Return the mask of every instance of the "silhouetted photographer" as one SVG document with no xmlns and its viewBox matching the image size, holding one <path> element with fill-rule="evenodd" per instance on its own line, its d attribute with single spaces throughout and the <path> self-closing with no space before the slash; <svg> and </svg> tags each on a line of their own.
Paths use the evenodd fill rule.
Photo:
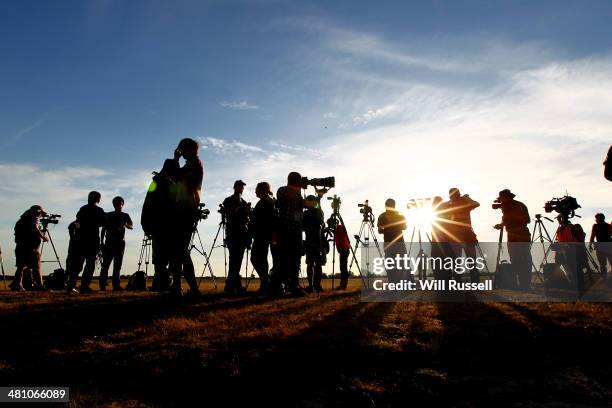
<svg viewBox="0 0 612 408">
<path fill-rule="evenodd" d="M 102 245 L 103 257 L 99 280 L 100 290 L 105 291 L 106 289 L 109 267 L 112 262 L 113 264 L 112 286 L 114 291 L 118 291 L 122 290 L 120 283 L 120 276 L 125 248 L 125 229 L 133 229 L 133 223 L 129 215 L 123 212 L 124 200 L 121 196 L 113 197 L 112 203 L 115 210 L 106 214 L 106 222 L 102 229 Z"/>
<path fill-rule="evenodd" d="M 591 234 L 589 240 L 589 247 L 591 250 L 594 248 L 602 276 L 604 281 L 608 284 L 607 280 L 608 262 L 612 267 L 612 225 L 607 223 L 605 220 L 605 215 L 601 213 L 595 214 L 595 222 L 592 227 Z"/>
<path fill-rule="evenodd" d="M 468 194 L 462 196 L 458 188 L 451 188 L 449 191 L 449 201 L 445 203 L 449 221 L 448 235 L 454 243 L 454 251 L 456 256 L 460 256 L 463 248 L 466 258 L 476 259 L 476 251 L 477 237 L 472 227 L 471 212 L 480 206 L 478 202 L 470 198 Z M 470 270 L 470 278 L 471 282 L 476 283 L 480 282 L 479 270 L 475 267 Z"/>
<path fill-rule="evenodd" d="M 223 201 L 223 207 L 226 219 L 226 243 L 229 254 L 228 276 L 225 285 L 224 292 L 232 294 L 241 294 L 246 291 L 241 282 L 240 272 L 245 250 L 250 247 L 251 241 L 248 229 L 251 209 L 250 205 L 241 197 L 246 184 L 241 180 L 236 180 L 233 186 L 234 193 Z"/>
<path fill-rule="evenodd" d="M 510 262 L 518 276 L 519 289 L 524 290 L 529 290 L 531 286 L 532 258 L 530 249 L 531 235 L 527 226 L 531 221 L 527 207 L 521 202 L 514 199 L 515 195 L 508 188 L 500 191 L 498 197 L 492 206 L 493 209 L 501 209 L 502 213 L 502 223 L 495 225 L 495 229 L 500 229 L 505 228 L 507 233 L 508 251 Z"/>
<path fill-rule="evenodd" d="M 83 271 L 79 292 L 84 293 L 92 293 L 90 286 L 96 264 L 96 260 L 100 247 L 100 228 L 104 226 L 106 219 L 106 215 L 103 209 L 98 206 L 101 199 L 101 195 L 98 191 L 93 191 L 88 194 L 88 203 L 80 208 L 76 216 L 76 220 L 79 226 L 74 245 L 72 258 L 69 266 L 67 269 L 69 279 L 67 288 L 68 292 L 76 292 L 76 283 L 79 273 Z"/>
<path fill-rule="evenodd" d="M 172 220 L 169 237 L 170 241 L 170 256 L 169 260 L 170 268 L 173 278 L 171 291 L 174 296 L 182 296 L 181 277 L 183 275 L 190 288 L 190 295 L 199 295 L 199 291 L 193 264 L 190 253 L 190 244 L 192 235 L 200 218 L 199 212 L 200 198 L 203 176 L 203 166 L 199 156 L 199 145 L 194 139 L 186 138 L 181 140 L 174 154 L 172 177 L 174 184 L 171 190 L 174 194 L 174 208 L 170 216 Z M 179 162 L 181 157 L 185 159 L 185 163 L 181 168 Z"/>
<path fill-rule="evenodd" d="M 385 201 L 386 211 L 379 215 L 377 222 L 378 232 L 384 236 L 384 252 L 386 258 L 395 258 L 397 255 L 402 256 L 408 253 L 403 236 L 403 232 L 407 227 L 405 217 L 395 209 L 396 204 L 394 199 L 390 198 Z M 403 279 L 412 280 L 414 279 L 413 275 L 408 273 L 403 269 L 397 269 L 395 266 L 386 270 L 389 282 L 398 282 Z"/>
<path fill-rule="evenodd" d="M 253 239 L 251 255 L 251 263 L 259 276 L 260 282 L 259 294 L 266 294 L 269 292 L 270 284 L 268 256 L 269 249 L 273 251 L 273 261 L 276 257 L 276 248 L 271 246 L 275 238 L 277 218 L 276 206 L 276 202 L 272 195 L 271 187 L 269 183 L 265 182 L 261 182 L 257 184 L 255 192 L 259 200 L 254 207 L 250 221 L 249 227 L 249 231 Z"/>
<path fill-rule="evenodd" d="M 304 292 L 299 285 L 299 274 L 302 252 L 302 234 L 304 201 L 301 194 L 302 178 L 298 172 L 290 172 L 287 179 L 287 186 L 280 187 L 277 192 L 278 228 L 278 271 L 275 264 L 275 272 L 272 277 L 273 290 L 277 295 L 281 295 L 285 286 L 293 296 L 303 296 Z"/>
<path fill-rule="evenodd" d="M 325 235 L 325 225 L 324 214 L 320 206 L 320 198 L 310 194 L 305 200 L 304 204 L 306 209 L 303 216 L 303 228 L 305 232 L 305 236 L 304 247 L 306 259 L 308 286 L 305 291 L 312 293 L 313 291 L 320 292 L 324 291 L 321 285 L 322 273 L 322 268 L 326 262 L 326 256 L 329 251 L 329 247 Z"/>
<path fill-rule="evenodd" d="M 47 243 L 48 239 L 39 227 L 39 223 L 42 217 L 46 215 L 42 207 L 38 205 L 34 205 L 22 214 L 20 218 L 15 225 L 15 241 L 16 271 L 14 279 L 9 288 L 14 291 L 25 291 L 23 284 L 24 275 L 27 273 L 32 273 L 32 290 L 45 290 L 42 279 L 41 270 L 41 255 L 40 248 L 43 241 Z"/>
<path fill-rule="evenodd" d="M 152 260 L 154 267 L 154 274 L 151 290 L 162 292 L 169 290 L 171 283 L 169 265 L 172 245 L 171 236 L 176 202 L 173 176 L 176 171 L 176 163 L 171 159 L 167 159 L 159 172 L 155 172 L 146 195 L 141 214 L 141 225 L 146 236 L 151 237 Z"/>
</svg>

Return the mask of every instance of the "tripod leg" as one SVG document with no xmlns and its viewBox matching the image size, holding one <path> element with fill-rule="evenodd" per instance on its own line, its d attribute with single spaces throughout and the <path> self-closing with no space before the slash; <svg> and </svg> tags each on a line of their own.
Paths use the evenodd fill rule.
<svg viewBox="0 0 612 408">
<path fill-rule="evenodd" d="M 364 285 L 366 284 L 360 267 L 356 257 L 355 253 L 352 249 L 352 247 L 350 247 L 352 256 L 355 262 L 356 267 L 357 265 L 358 272 L 362 281 L 362 285 Z M 346 230 L 346 226 L 343 221 L 342 217 L 338 211 L 337 217 L 340 221 L 345 227 Z M 348 229 L 347 231 L 347 236 L 348 234 Z"/>
<path fill-rule="evenodd" d="M 214 249 L 223 225 L 219 223 L 219 226 L 214 238 L 211 248 L 207 255 L 205 251 L 203 251 L 205 255 L 206 261 L 199 281 L 198 286 L 199 287 L 201 286 L 203 278 L 204 278 L 204 274 L 207 268 L 210 268 L 210 258 Z M 213 276 L 213 280 L 214 280 L 214 276 L 212 272 L 212 269 L 210 269 L 211 276 Z M 216 283 L 215 281 L 215 289 L 217 288 Z"/>
</svg>

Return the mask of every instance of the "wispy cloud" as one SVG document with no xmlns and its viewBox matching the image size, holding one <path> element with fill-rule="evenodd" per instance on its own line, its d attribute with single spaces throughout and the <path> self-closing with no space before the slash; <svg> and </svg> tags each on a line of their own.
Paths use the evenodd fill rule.
<svg viewBox="0 0 612 408">
<path fill-rule="evenodd" d="M 251 104 L 246 101 L 242 100 L 243 101 L 224 101 L 220 102 L 220 106 L 227 109 L 238 110 L 254 110 L 259 108 L 257 105 Z"/>
<path fill-rule="evenodd" d="M 210 137 L 202 137 L 200 140 L 203 149 L 210 149 L 222 154 L 233 153 L 264 153 L 263 149 L 257 146 L 248 144 L 234 140 L 227 140 L 218 138 Z"/>
<path fill-rule="evenodd" d="M 19 130 L 15 133 L 13 138 L 14 140 L 18 140 L 20 139 L 40 126 L 47 120 L 46 116 L 45 116 Z"/>
<path fill-rule="evenodd" d="M 355 124 L 361 124 L 365 125 L 374 120 L 388 117 L 398 110 L 398 107 L 395 105 L 388 105 L 383 107 L 374 109 L 368 109 L 365 113 L 353 117 L 352 122 Z"/>
</svg>

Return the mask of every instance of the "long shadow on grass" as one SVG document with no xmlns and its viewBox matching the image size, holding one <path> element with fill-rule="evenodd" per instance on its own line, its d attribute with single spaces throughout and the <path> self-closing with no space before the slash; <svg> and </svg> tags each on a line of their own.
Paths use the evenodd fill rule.
<svg viewBox="0 0 612 408">
<path fill-rule="evenodd" d="M 220 294 L 209 294 L 196 301 L 175 301 L 159 296 L 128 298 L 97 298 L 90 301 L 83 299 L 61 303 L 40 305 L 8 311 L 0 312 L 0 320 L 3 332 L 11 334 L 0 336 L 0 360 L 15 366 L 38 365 L 48 351 L 55 348 L 69 350 L 73 347 L 81 346 L 84 339 L 125 330 L 150 323 L 154 320 L 171 316 L 192 317 L 205 313 L 266 303 L 268 299 L 260 297 L 250 296 L 238 298 L 228 298 Z M 328 296 L 332 299 L 347 296 L 354 296 L 354 293 L 339 293 Z"/>
<path fill-rule="evenodd" d="M 89 354 L 81 352 L 70 353 L 70 348 L 83 346 L 82 339 L 97 334 L 102 335 L 149 323 L 154 319 L 173 316 L 190 317 L 231 308 L 248 307 L 267 302 L 267 299 L 250 297 L 237 299 L 217 299 L 225 302 L 207 304 L 202 302 L 197 304 L 170 304 L 161 298 L 141 298 L 114 304 L 95 302 L 91 305 L 81 302 L 73 307 L 27 313 L 6 313 L 10 320 L 4 322 L 16 334 L 1 337 L 0 361 L 10 362 L 14 369 L 0 371 L 0 383 L 70 385 L 86 394 L 101 395 L 102 401 L 115 397 L 130 399 L 135 397 L 154 404 L 171 402 L 176 399 L 185 402 L 180 395 L 188 395 L 204 386 L 217 382 L 218 377 L 217 367 L 202 366 L 202 356 L 207 350 L 185 348 L 177 349 L 174 356 L 155 356 L 155 349 L 151 350 L 154 361 L 136 358 L 130 349 L 123 348 Z M 296 309 L 304 310 L 313 307 L 321 307 L 330 302 L 357 296 L 355 292 L 327 294 L 319 300 L 296 305 L 288 300 L 281 300 L 281 312 L 290 314 Z M 54 347 L 69 351 L 60 355 L 49 355 L 48 350 Z M 202 398 L 198 390 L 196 397 Z M 186 383 L 189 387 L 184 389 Z"/>
<path fill-rule="evenodd" d="M 601 390 L 592 394 L 588 385 L 559 374 L 575 359 L 571 356 L 581 348 L 581 344 L 587 346 L 595 340 L 579 329 L 572 333 L 562 331 L 556 323 L 543 317 L 538 312 L 522 310 L 527 318 L 538 321 L 544 329 L 538 333 L 503 312 L 498 303 L 446 303 L 437 303 L 438 316 L 445 328 L 442 343 L 434 365 L 439 372 L 444 373 L 446 386 L 446 395 L 451 396 L 445 403 L 461 406 L 492 406 L 554 404 L 605 406 Z M 584 364 L 589 365 L 588 359 L 584 359 Z"/>
</svg>

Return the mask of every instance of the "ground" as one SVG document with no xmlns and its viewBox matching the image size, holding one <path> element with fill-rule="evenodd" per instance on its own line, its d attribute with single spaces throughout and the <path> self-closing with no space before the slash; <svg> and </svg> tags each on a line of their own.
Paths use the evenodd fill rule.
<svg viewBox="0 0 612 408">
<path fill-rule="evenodd" d="M 73 407 L 115 406 L 119 407 L 206 406 L 359 407 L 451 406 L 468 407 L 510 406 L 608 406 L 612 394 L 610 341 L 612 330 L 612 306 L 604 303 L 360 303 L 359 282 L 354 280 L 347 291 L 330 291 L 326 280 L 326 293 L 295 299 L 266 300 L 251 294 L 241 297 L 227 298 L 206 283 L 205 296 L 198 300 L 171 302 L 152 293 L 106 293 L 68 297 L 62 293 L 12 293 L 0 290 L 0 313 L 3 331 L 0 340 L 0 385 L 43 385 L 70 386 Z"/>
</svg>

